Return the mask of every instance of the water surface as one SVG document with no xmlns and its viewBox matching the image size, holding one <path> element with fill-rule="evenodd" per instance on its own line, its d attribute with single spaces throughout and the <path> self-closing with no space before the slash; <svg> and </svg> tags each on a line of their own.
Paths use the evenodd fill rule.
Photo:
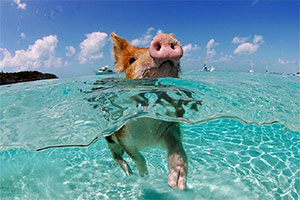
<svg viewBox="0 0 300 200">
<path fill-rule="evenodd" d="M 182 79 L 168 79 L 131 81 L 120 78 L 100 77 L 95 76 L 23 83 L 0 87 L 1 103 L 1 124 L 0 159 L 1 164 L 0 183 L 0 199 L 299 199 L 300 189 L 299 152 L 300 146 L 299 99 L 300 79 L 297 77 L 263 74 L 223 73 L 203 73 L 197 75 L 185 74 Z M 125 156 L 135 175 L 127 177 L 113 161 L 106 144 L 102 137 L 116 130 L 130 119 L 143 116 L 181 122 L 183 137 L 183 144 L 189 158 L 188 190 L 183 192 L 170 189 L 167 183 L 168 174 L 166 153 L 159 147 L 145 149 L 142 153 L 147 160 L 149 175 L 143 178 L 139 177 L 135 166 L 129 157 Z M 181 105 L 185 112 L 178 111 L 174 105 Z M 85 148 L 74 147 L 80 145 L 87 145 L 93 141 L 94 143 Z M 73 148 L 46 148 L 69 145 Z M 34 152 L 44 147 L 44 151 Z"/>
</svg>

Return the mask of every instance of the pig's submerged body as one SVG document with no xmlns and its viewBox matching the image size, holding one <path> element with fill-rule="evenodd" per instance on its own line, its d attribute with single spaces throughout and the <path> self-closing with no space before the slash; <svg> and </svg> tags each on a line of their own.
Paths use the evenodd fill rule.
<svg viewBox="0 0 300 200">
<path fill-rule="evenodd" d="M 149 147 L 158 145 L 164 133 L 165 129 L 167 129 L 173 122 L 166 122 L 161 120 L 148 118 L 138 118 L 140 119 L 136 119 L 132 120 L 125 125 L 122 130 L 122 137 L 124 137 L 123 141 L 124 141 L 129 148 L 134 148 L 137 150 L 141 150 L 145 148 L 145 147 Z"/>
</svg>

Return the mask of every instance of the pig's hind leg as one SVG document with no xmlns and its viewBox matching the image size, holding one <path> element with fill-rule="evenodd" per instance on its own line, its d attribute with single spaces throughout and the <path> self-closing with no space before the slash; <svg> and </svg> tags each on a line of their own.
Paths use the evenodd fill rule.
<svg viewBox="0 0 300 200">
<path fill-rule="evenodd" d="M 113 140 L 111 137 L 112 136 L 109 136 L 105 137 L 106 140 L 109 148 L 112 154 L 113 158 L 120 166 L 124 171 L 126 174 L 126 175 L 130 176 L 132 173 L 132 172 L 129 166 L 126 161 L 122 158 L 124 151 L 121 146 L 114 141 Z"/>
<path fill-rule="evenodd" d="M 187 175 L 188 167 L 188 163 L 186 154 L 182 145 L 181 138 L 180 128 L 178 123 L 171 123 L 171 125 L 166 129 L 164 134 L 162 136 L 162 146 L 167 150 L 169 171 L 168 182 L 169 186 L 173 188 L 177 188 L 178 186 L 178 189 L 183 190 L 186 188 Z"/>
<path fill-rule="evenodd" d="M 144 157 L 138 150 L 134 148 L 130 148 L 128 147 L 123 143 L 121 138 L 118 138 L 118 141 L 124 150 L 132 159 L 135 163 L 139 172 L 139 174 L 142 178 L 143 177 L 148 174 L 148 172 L 145 158 Z"/>
<path fill-rule="evenodd" d="M 144 157 L 139 151 L 136 150 L 134 151 L 127 152 L 128 154 L 132 159 L 135 163 L 138 169 L 139 173 L 140 176 L 143 177 L 148 174 L 147 168 L 146 161 Z"/>
</svg>

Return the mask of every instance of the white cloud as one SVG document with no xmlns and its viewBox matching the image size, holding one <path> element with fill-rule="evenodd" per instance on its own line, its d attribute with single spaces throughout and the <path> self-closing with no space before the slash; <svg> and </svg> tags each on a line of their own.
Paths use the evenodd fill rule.
<svg viewBox="0 0 300 200">
<path fill-rule="evenodd" d="M 240 54 L 247 55 L 255 53 L 258 49 L 259 45 L 257 44 L 247 43 L 243 43 L 241 44 L 234 50 L 234 54 Z"/>
<path fill-rule="evenodd" d="M 156 34 L 159 34 L 163 33 L 163 30 L 159 29 Z"/>
<path fill-rule="evenodd" d="M 58 42 L 57 35 L 50 35 L 37 40 L 36 40 L 34 44 L 29 46 L 26 50 L 19 50 L 15 51 L 15 55 L 13 57 L 7 49 L 0 48 L 0 53 L 2 54 L 0 64 L 0 69 L 2 70 L 19 71 L 38 68 L 43 67 L 59 67 L 63 64 L 61 58 L 56 57 L 56 53 L 55 50 Z"/>
<path fill-rule="evenodd" d="M 193 56 L 191 52 L 196 51 L 201 49 L 197 44 L 193 45 L 191 44 L 192 43 L 188 44 L 184 46 L 183 45 L 184 56 L 182 60 L 183 63 L 190 64 L 192 62 L 198 62 L 202 59 L 201 58 L 200 56 L 197 57 Z"/>
<path fill-rule="evenodd" d="M 3 48 L 0 48 L 0 60 L 1 58 L 0 65 L 0 69 L 3 69 L 4 68 L 4 64 L 8 64 L 10 62 L 7 62 L 11 59 L 11 55 L 10 53 L 7 49 Z"/>
<path fill-rule="evenodd" d="M 22 10 L 26 9 L 26 3 L 21 3 L 21 0 L 14 0 L 14 2 L 18 5 L 18 9 L 24 9 Z"/>
<path fill-rule="evenodd" d="M 213 39 L 209 40 L 209 41 L 206 46 L 207 49 L 209 49 L 213 47 L 215 42 L 215 41 L 216 40 Z"/>
<path fill-rule="evenodd" d="M 278 58 L 277 63 L 281 64 L 282 65 L 295 64 L 296 64 L 296 61 L 294 60 L 284 60 L 280 58 Z"/>
<path fill-rule="evenodd" d="M 20 34 L 20 36 L 23 40 L 26 36 L 23 32 Z"/>
<path fill-rule="evenodd" d="M 207 58 L 211 58 L 215 56 L 216 55 L 216 51 L 213 47 L 218 45 L 218 43 L 216 43 L 214 39 L 213 39 L 209 40 L 209 41 L 206 46 L 207 50 L 206 55 Z"/>
<path fill-rule="evenodd" d="M 210 49 L 212 50 L 207 50 L 207 57 L 211 58 L 215 56 L 216 54 L 216 50 L 214 49 Z"/>
<path fill-rule="evenodd" d="M 131 44 L 136 46 L 143 45 L 148 45 L 151 41 L 153 37 L 152 33 L 155 29 L 152 27 L 151 27 L 147 29 L 147 31 L 142 37 L 138 38 L 135 39 L 131 41 Z M 159 33 L 162 30 L 158 30 Z"/>
<path fill-rule="evenodd" d="M 191 44 L 187 44 L 189 45 L 185 45 L 183 48 L 183 50 L 185 53 L 188 52 L 199 50 L 200 48 L 197 44 L 193 45 Z"/>
<path fill-rule="evenodd" d="M 249 55 L 254 53 L 258 50 L 259 46 L 259 45 L 264 43 L 263 36 L 259 35 L 254 35 L 252 43 L 248 42 L 244 42 L 246 41 L 250 38 L 249 37 L 245 38 L 234 37 L 232 41 L 232 43 L 241 43 L 234 51 L 233 53 L 236 54 L 245 55 Z"/>
<path fill-rule="evenodd" d="M 70 56 L 74 55 L 76 51 L 74 47 L 72 46 L 67 46 L 66 49 L 67 51 L 66 56 L 70 57 Z"/>
<path fill-rule="evenodd" d="M 84 40 L 80 45 L 80 52 L 78 55 L 78 57 L 80 64 L 83 64 L 87 62 L 88 61 L 101 58 L 103 57 L 103 54 L 102 50 L 105 45 L 107 41 L 107 34 L 103 32 L 92 32 L 94 33 L 86 34 L 87 39 Z"/>
<path fill-rule="evenodd" d="M 254 35 L 253 42 L 253 43 L 258 44 L 263 44 L 264 43 L 263 36 L 259 35 Z"/>
<path fill-rule="evenodd" d="M 249 38 L 250 37 L 234 37 L 232 41 L 232 43 L 236 43 L 234 44 L 238 43 L 242 43 L 246 42 Z"/>
</svg>

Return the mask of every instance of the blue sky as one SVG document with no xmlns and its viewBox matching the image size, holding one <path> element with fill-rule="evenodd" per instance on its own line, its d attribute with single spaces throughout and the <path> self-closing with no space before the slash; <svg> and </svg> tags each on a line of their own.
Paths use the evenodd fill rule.
<svg viewBox="0 0 300 200">
<path fill-rule="evenodd" d="M 182 71 L 198 71 L 204 63 L 215 66 L 218 71 L 247 71 L 251 68 L 261 73 L 266 70 L 280 72 L 299 72 L 299 1 L 199 1 L 45 1 L 5 0 L 1 2 L 0 59 L 0 70 L 7 71 L 34 70 L 54 73 L 61 77 L 93 74 L 93 71 L 105 65 L 113 69 L 113 60 L 111 54 L 112 45 L 109 39 L 109 35 L 112 31 L 125 38 L 133 44 L 142 47 L 148 46 L 151 40 L 158 32 L 173 33 L 184 47 L 184 56 L 181 61 Z"/>
</svg>

